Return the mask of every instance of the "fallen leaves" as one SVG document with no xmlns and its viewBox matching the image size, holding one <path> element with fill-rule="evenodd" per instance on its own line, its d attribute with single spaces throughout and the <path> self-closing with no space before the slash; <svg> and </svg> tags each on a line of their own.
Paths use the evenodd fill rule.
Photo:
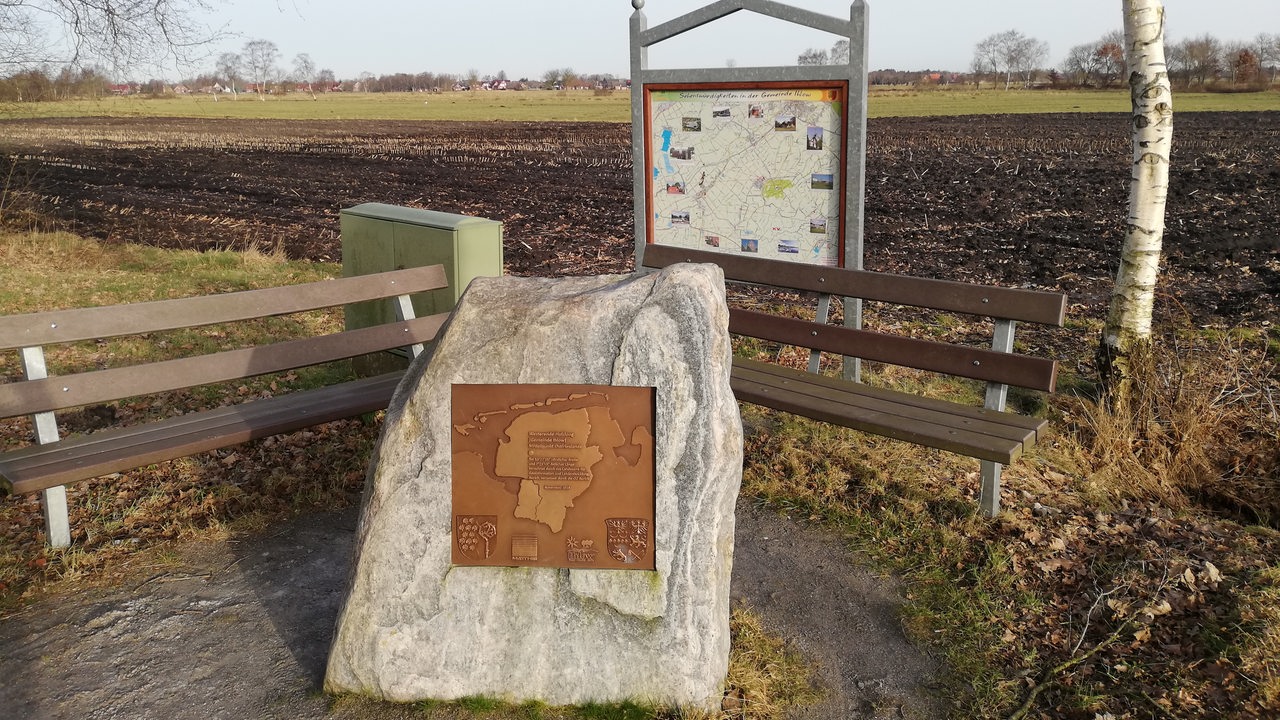
<svg viewBox="0 0 1280 720">
<path fill-rule="evenodd" d="M 1134 703 L 1159 710 L 1161 716 L 1185 718 L 1216 717 L 1269 717 L 1280 709 L 1255 693 L 1256 685 L 1246 680 L 1231 649 L 1241 615 L 1239 600 L 1269 568 L 1280 565 L 1276 533 L 1248 533 L 1230 523 L 1176 516 L 1159 506 L 1135 506 L 1109 513 L 1062 512 L 1058 514 L 1037 513 L 1029 502 L 1008 507 L 987 541 L 1001 543 L 1020 589 L 1038 596 L 1042 601 L 1023 608 L 1018 618 L 999 635 L 999 642 L 1012 668 L 1033 652 L 1039 668 L 1063 668 L 1057 672 L 1025 668 L 1042 678 L 1034 707 L 1050 708 L 1076 694 L 1098 697 L 1097 716 L 1129 717 Z"/>
</svg>

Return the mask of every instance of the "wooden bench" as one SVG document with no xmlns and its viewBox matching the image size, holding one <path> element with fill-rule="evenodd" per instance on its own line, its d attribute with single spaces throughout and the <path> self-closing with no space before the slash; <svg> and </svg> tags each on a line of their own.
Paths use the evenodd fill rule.
<svg viewBox="0 0 1280 720">
<path fill-rule="evenodd" d="M 731 383 L 739 400 L 909 442 L 978 458 L 982 461 L 981 508 L 989 516 L 998 512 L 1000 469 L 1033 446 L 1048 421 L 1004 411 L 1009 385 L 1050 392 L 1055 388 L 1057 366 L 1054 360 L 1013 353 L 1015 324 L 1019 321 L 1061 326 L 1065 320 L 1066 296 L 1060 293 L 1004 288 L 883 273 L 813 266 L 725 253 L 682 249 L 650 244 L 644 250 L 642 266 L 656 269 L 680 262 L 705 262 L 720 265 L 729 281 L 987 317 L 995 321 L 992 349 L 925 340 L 828 324 L 785 317 L 738 308 L 730 309 L 730 332 L 814 351 L 809 373 L 758 360 L 734 358 Z M 822 351 L 979 380 L 987 383 L 984 407 L 976 407 L 819 375 L 817 357 Z"/>
<path fill-rule="evenodd" d="M 30 415 L 38 444 L 0 454 L 0 493 L 21 494 L 43 491 L 49 541 L 56 546 L 68 544 L 64 484 L 144 466 L 386 408 L 402 374 L 397 372 L 177 416 L 136 426 L 113 428 L 60 440 L 53 412 L 133 397 L 274 373 L 406 346 L 416 355 L 435 336 L 448 314 L 415 319 L 409 295 L 447 287 L 444 267 L 437 265 L 297 285 L 152 302 L 66 310 L 0 317 L 0 351 L 19 350 L 25 378 L 0 385 L 0 418 Z M 284 315 L 354 303 L 392 299 L 398 321 L 342 332 L 221 352 L 46 378 L 44 346 L 151 333 Z"/>
</svg>

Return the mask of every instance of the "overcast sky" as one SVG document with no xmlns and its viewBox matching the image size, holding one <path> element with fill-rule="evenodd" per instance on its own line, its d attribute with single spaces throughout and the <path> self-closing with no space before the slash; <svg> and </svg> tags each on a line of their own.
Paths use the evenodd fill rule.
<svg viewBox="0 0 1280 720">
<path fill-rule="evenodd" d="M 297 53 L 308 53 L 319 68 L 331 68 L 339 78 L 353 78 L 366 71 L 376 74 L 425 71 L 464 74 L 471 68 L 483 75 L 505 71 L 510 78 L 540 78 L 547 69 L 569 67 L 581 74 L 606 73 L 628 76 L 628 20 L 633 10 L 628 0 L 224 0 L 211 21 L 239 34 L 219 44 L 213 52 L 236 51 L 250 38 L 275 41 L 286 68 Z M 1050 44 L 1050 65 L 1059 65 L 1072 45 L 1090 42 L 1122 26 L 1121 0 L 870 0 L 870 68 L 967 70 L 976 42 L 996 32 L 1013 28 Z M 652 67 L 709 67 L 795 64 L 796 56 L 807 47 L 830 47 L 835 37 L 744 11 L 650 48 Z M 1251 39 L 1261 32 L 1280 34 L 1280 0 L 1166 0 L 1169 41 L 1209 32 L 1223 41 Z M 707 4 L 709 0 L 646 0 L 644 11 L 651 27 Z M 850 0 L 789 0 L 788 4 L 847 19 Z M 183 75 L 209 70 L 213 60 L 204 67 L 183 69 Z"/>
</svg>

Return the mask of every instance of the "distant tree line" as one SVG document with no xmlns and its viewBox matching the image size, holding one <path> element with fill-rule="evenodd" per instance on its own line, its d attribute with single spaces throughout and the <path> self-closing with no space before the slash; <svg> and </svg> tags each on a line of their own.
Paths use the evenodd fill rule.
<svg viewBox="0 0 1280 720">
<path fill-rule="evenodd" d="M 1123 84 L 1125 69 L 1124 37 L 1121 30 L 1109 32 L 1093 42 L 1072 47 L 1057 67 L 1047 66 L 1050 50 L 1047 43 L 1012 29 L 988 36 L 977 43 L 968 71 L 879 69 L 869 73 L 868 80 L 871 85 L 934 84 L 938 85 L 968 83 L 979 86 L 985 83 L 1006 89 L 1050 86 L 1107 88 Z M 1207 34 L 1166 44 L 1166 53 L 1171 82 L 1180 87 L 1264 88 L 1277 83 L 1280 75 L 1280 34 L 1263 33 L 1246 42 L 1237 41 L 1225 42 Z M 798 66 L 848 63 L 848 40 L 841 40 L 831 48 L 808 48 L 797 56 Z"/>
<path fill-rule="evenodd" d="M 1171 82 L 1181 87 L 1202 86 L 1225 83 L 1231 86 L 1264 86 L 1275 83 L 1280 72 L 1280 35 L 1263 33 L 1246 42 L 1234 41 L 1224 42 L 1208 34 L 1166 44 L 1166 58 Z M 1123 82 L 1124 60 L 1123 34 L 1117 30 L 1092 43 L 1073 47 L 1063 64 L 1063 71 L 1072 83 L 1081 86 L 1106 87 Z"/>
<path fill-rule="evenodd" d="M 571 68 L 549 68 L 540 79 L 510 79 L 504 71 L 485 75 L 472 68 L 463 74 L 424 72 L 375 75 L 366 71 L 355 78 L 339 80 L 331 69 L 318 67 L 307 53 L 299 54 L 284 68 L 277 45 L 267 39 L 248 40 L 240 52 L 219 54 L 211 71 L 172 84 L 155 78 L 144 82 L 113 83 L 104 68 L 44 65 L 20 69 L 0 79 L 0 102 L 35 102 L 128 93 L 154 94 L 200 92 L 235 98 L 246 91 L 261 99 L 273 93 L 381 92 L 412 92 L 454 90 L 591 89 L 607 91 L 630 84 L 609 74 L 579 74 Z M 882 69 L 868 73 L 871 85 L 988 83 L 1005 89 L 1050 86 L 1107 88 L 1124 83 L 1124 40 L 1120 30 L 1109 32 L 1093 42 L 1072 47 L 1058 67 L 1045 67 L 1050 52 L 1047 43 L 1012 29 L 988 36 L 976 44 L 968 72 Z M 1280 80 L 1280 34 L 1261 33 L 1249 42 L 1223 41 L 1206 34 L 1167 44 L 1166 52 L 1171 82 L 1180 87 L 1264 88 Z M 848 40 L 840 40 L 830 48 L 809 48 L 796 58 L 799 65 L 845 64 L 849 59 Z"/>
<path fill-rule="evenodd" d="M 137 94 L 154 95 L 200 93 L 235 99 L 246 93 L 264 101 L 268 95 L 296 92 L 308 93 L 313 97 L 328 92 L 436 92 L 450 90 L 512 90 L 539 89 L 607 91 L 629 85 L 628 81 L 606 73 L 581 74 L 568 67 L 550 69 L 539 79 L 511 79 L 501 70 L 494 74 L 483 74 L 473 68 L 462 74 L 427 72 L 411 73 L 405 72 L 377 75 L 365 71 L 354 78 L 339 79 L 331 69 L 318 67 L 309 54 L 300 52 L 285 67 L 277 45 L 269 40 L 257 39 L 246 42 L 239 52 L 224 52 L 217 56 L 211 70 L 175 83 L 154 79 L 143 82 L 114 83 L 103 69 L 53 68 L 47 65 L 18 71 L 0 79 L 0 102 L 31 102 L 100 97 L 113 94 Z"/>
<path fill-rule="evenodd" d="M 103 96 L 110 92 L 110 80 L 101 68 L 87 68 L 75 70 L 69 67 L 64 67 L 55 73 L 45 69 L 22 70 L 0 80 L 0 102 L 33 102 L 61 100 L 75 98 L 94 98 Z"/>
</svg>

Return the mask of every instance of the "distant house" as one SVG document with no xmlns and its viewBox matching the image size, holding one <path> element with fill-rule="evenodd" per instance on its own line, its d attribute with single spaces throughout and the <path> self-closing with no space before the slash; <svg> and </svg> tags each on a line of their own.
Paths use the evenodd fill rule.
<svg viewBox="0 0 1280 720">
<path fill-rule="evenodd" d="M 109 86 L 109 91 L 114 95 L 130 95 L 136 93 L 136 88 L 129 84 L 113 84 Z"/>
<path fill-rule="evenodd" d="M 179 84 L 172 87 L 173 94 L 181 95 L 190 94 L 191 91 L 189 87 L 183 84 Z"/>
</svg>

